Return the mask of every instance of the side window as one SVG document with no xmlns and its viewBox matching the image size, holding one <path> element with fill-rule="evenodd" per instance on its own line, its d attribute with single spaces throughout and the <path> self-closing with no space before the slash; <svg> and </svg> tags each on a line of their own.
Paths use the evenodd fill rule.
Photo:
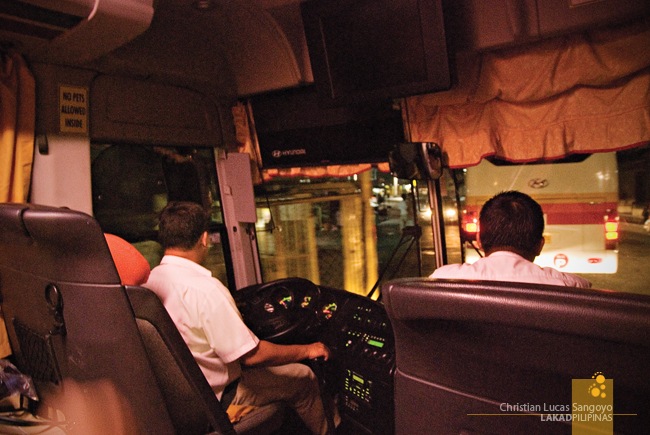
<svg viewBox="0 0 650 435">
<path fill-rule="evenodd" d="M 228 254 L 227 237 L 223 221 L 213 150 L 184 147 L 157 147 L 123 144 L 92 144 L 92 173 L 93 213 L 105 232 L 117 235 L 132 243 L 147 259 L 152 268 L 159 263 L 163 254 L 161 246 L 157 241 L 157 220 L 160 212 L 168 202 L 175 200 L 196 202 L 211 210 L 212 222 L 210 233 L 211 246 L 210 253 L 205 265 L 225 284 L 233 282 L 231 262 Z"/>
</svg>

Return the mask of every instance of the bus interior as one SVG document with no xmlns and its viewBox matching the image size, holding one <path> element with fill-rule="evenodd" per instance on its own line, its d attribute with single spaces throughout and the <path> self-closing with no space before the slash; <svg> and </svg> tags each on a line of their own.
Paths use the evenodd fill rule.
<svg viewBox="0 0 650 435">
<path fill-rule="evenodd" d="M 123 283 L 104 233 L 125 239 L 153 269 L 164 255 L 157 238 L 157 216 L 169 201 L 193 201 L 210 211 L 210 252 L 205 265 L 231 292 L 246 324 L 259 338 L 282 344 L 322 342 L 333 352 L 329 361 L 303 361 L 317 374 L 332 434 L 494 434 L 643 433 L 650 425 L 650 378 L 646 375 L 650 352 L 650 295 L 647 263 L 650 253 L 650 4 L 635 0 L 0 0 L 1 139 L 0 143 L 0 292 L 6 335 L 3 374 L 28 379 L 20 390 L 1 379 L 0 432 L 15 434 L 307 434 L 297 416 L 282 403 L 260 407 L 234 419 L 224 411 L 159 299 L 141 283 Z M 429 279 L 441 265 L 471 261 L 482 254 L 475 244 L 476 214 L 488 197 L 508 188 L 528 192 L 543 205 L 547 232 L 544 265 L 580 274 L 592 281 L 593 289 L 497 281 Z"/>
</svg>

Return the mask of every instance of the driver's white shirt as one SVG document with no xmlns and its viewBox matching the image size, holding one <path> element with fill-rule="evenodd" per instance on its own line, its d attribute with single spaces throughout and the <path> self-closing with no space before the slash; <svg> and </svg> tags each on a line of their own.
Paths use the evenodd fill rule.
<svg viewBox="0 0 650 435">
<path fill-rule="evenodd" d="M 584 278 L 548 267 L 541 267 L 512 252 L 506 251 L 497 251 L 486 257 L 482 258 L 471 264 L 453 264 L 440 267 L 431 274 L 429 278 L 454 279 L 469 279 L 490 280 L 545 284 L 576 287 L 591 288 L 591 283 Z"/>
<path fill-rule="evenodd" d="M 209 270 L 190 260 L 166 254 L 159 265 L 153 268 L 147 282 L 144 286 L 152 290 L 162 301 L 212 388 L 220 399 L 226 385 L 241 376 L 241 366 L 238 359 L 258 345 L 259 340 L 255 335 L 244 323 L 241 315 L 229 291 L 218 279 L 214 278 Z"/>
</svg>

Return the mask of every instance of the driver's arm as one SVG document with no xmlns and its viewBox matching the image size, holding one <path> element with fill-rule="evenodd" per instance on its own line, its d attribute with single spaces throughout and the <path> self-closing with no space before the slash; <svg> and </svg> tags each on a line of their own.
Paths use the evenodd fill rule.
<svg viewBox="0 0 650 435">
<path fill-rule="evenodd" d="M 330 351 L 323 343 L 319 342 L 301 345 L 279 345 L 261 339 L 258 346 L 242 356 L 240 359 L 241 364 L 245 366 L 274 366 L 303 361 L 309 359 L 313 359 L 321 357 L 327 360 L 330 355 Z"/>
</svg>

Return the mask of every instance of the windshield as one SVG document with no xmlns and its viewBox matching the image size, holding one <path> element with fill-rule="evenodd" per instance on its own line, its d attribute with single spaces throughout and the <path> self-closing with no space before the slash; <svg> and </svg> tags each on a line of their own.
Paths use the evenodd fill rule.
<svg viewBox="0 0 650 435">
<path fill-rule="evenodd" d="M 442 208 L 440 215 L 444 235 L 443 252 L 435 252 L 432 235 L 432 214 L 427 183 L 394 178 L 391 174 L 375 168 L 349 177 L 313 178 L 305 177 L 272 179 L 256 187 L 256 196 L 258 221 L 256 225 L 264 281 L 290 276 L 301 276 L 319 284 L 377 297 L 376 287 L 386 280 L 403 277 L 429 276 L 436 267 L 436 255 L 444 256 L 446 263 L 473 262 L 482 255 L 465 229 L 466 222 L 478 213 L 483 202 L 500 191 L 514 189 L 529 193 L 542 205 L 545 216 L 545 248 L 536 260 L 538 264 L 577 274 L 590 280 L 595 288 L 646 294 L 650 278 L 650 222 L 647 217 L 650 200 L 650 181 L 647 174 L 650 167 L 650 147 L 645 147 L 618 152 L 579 156 L 560 161 L 529 165 L 496 164 L 487 160 L 477 167 L 454 170 L 445 169 L 439 181 Z"/>
</svg>

